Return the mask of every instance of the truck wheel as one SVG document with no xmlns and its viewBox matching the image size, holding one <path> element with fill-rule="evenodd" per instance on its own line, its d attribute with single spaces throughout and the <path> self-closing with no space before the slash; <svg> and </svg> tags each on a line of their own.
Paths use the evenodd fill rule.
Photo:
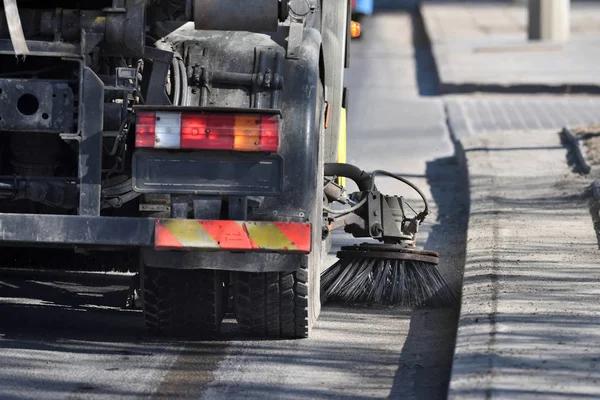
<svg viewBox="0 0 600 400">
<path fill-rule="evenodd" d="M 144 266 L 142 270 L 143 280 L 143 305 L 146 327 L 152 332 L 159 335 L 193 337 L 211 337 L 218 333 L 225 313 L 224 279 L 222 271 L 204 270 L 176 270 Z"/>
<path fill-rule="evenodd" d="M 316 318 L 311 318 L 311 313 L 309 305 L 309 279 L 308 268 L 303 267 L 294 272 L 250 273 L 239 272 L 234 274 L 235 306 L 236 318 L 241 331 L 245 333 L 260 337 L 285 338 L 308 338 L 310 327 Z"/>
<path fill-rule="evenodd" d="M 324 175 L 324 127 L 323 114 L 319 113 L 318 126 L 320 126 L 320 137 L 315 201 L 311 219 L 313 224 L 312 235 L 312 252 L 305 257 L 297 270 L 293 272 L 252 273 L 242 272 L 233 273 L 235 315 L 241 331 L 254 336 L 280 338 L 307 338 L 320 313 L 321 306 L 320 277 L 323 253 L 327 254 L 327 242 L 322 239 L 323 198 L 322 191 Z M 323 88 L 319 85 L 319 96 L 323 95 Z M 317 109 L 322 105 L 320 100 Z"/>
</svg>

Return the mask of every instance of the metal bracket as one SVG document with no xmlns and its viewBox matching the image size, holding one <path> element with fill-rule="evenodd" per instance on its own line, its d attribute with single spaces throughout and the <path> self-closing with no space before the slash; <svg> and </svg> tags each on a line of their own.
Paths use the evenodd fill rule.
<svg viewBox="0 0 600 400">
<path fill-rule="evenodd" d="M 278 109 L 280 100 L 280 93 L 283 86 L 283 78 L 282 74 L 284 53 L 279 47 L 271 46 L 259 46 L 254 48 L 254 64 L 252 73 L 224 71 L 215 63 L 211 63 L 211 49 L 207 47 L 198 52 L 197 43 L 187 45 L 186 52 L 188 56 L 192 86 L 192 103 L 205 107 L 211 103 L 209 97 L 214 84 L 228 84 L 246 86 L 250 88 L 250 108 L 265 108 Z"/>
<path fill-rule="evenodd" d="M 145 60 L 151 61 L 145 65 L 144 77 L 149 79 L 142 79 L 142 94 L 147 104 L 172 105 L 164 89 L 164 84 L 174 56 L 172 52 L 166 51 L 151 47 L 146 47 L 145 52 Z"/>
<path fill-rule="evenodd" d="M 299 54 L 301 43 L 302 45 L 304 26 L 303 21 L 298 22 L 292 21 L 289 28 L 289 32 L 286 57 L 290 59 L 299 59 Z"/>
<path fill-rule="evenodd" d="M 14 79 L 0 79 L 0 129 L 8 131 L 32 131 L 64 133 L 74 133 L 74 116 L 73 110 L 74 104 L 74 93 L 66 81 Z"/>
<path fill-rule="evenodd" d="M 367 209 L 368 215 L 366 219 L 368 223 L 368 229 L 371 237 L 376 238 L 380 238 L 383 236 L 383 232 L 381 202 L 381 193 L 374 191 L 367 194 L 368 198 L 367 203 Z"/>
<path fill-rule="evenodd" d="M 245 197 L 239 197 L 234 196 L 229 197 L 228 214 L 229 212 L 228 218 L 234 220 L 247 220 L 248 216 L 248 199 Z"/>
<path fill-rule="evenodd" d="M 221 198 L 215 197 L 198 197 L 192 199 L 193 210 L 195 219 L 219 219 L 221 214 L 222 202 Z"/>
</svg>

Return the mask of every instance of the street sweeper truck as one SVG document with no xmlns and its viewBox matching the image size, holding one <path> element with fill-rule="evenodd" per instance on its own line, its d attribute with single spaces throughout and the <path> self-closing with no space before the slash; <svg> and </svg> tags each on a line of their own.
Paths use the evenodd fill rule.
<svg viewBox="0 0 600 400">
<path fill-rule="evenodd" d="M 414 238 L 428 208 L 414 215 L 403 198 L 381 194 L 374 183 L 377 175 L 396 176 L 383 172 L 366 173 L 343 162 L 346 95 L 342 78 L 348 59 L 351 7 L 347 0 L 5 0 L 0 24 L 0 243 L 6 252 L 12 248 L 72 250 L 88 261 L 104 256 L 109 268 L 139 271 L 139 293 L 147 328 L 160 335 L 197 337 L 216 334 L 226 313 L 235 318 L 240 330 L 259 337 L 307 338 L 321 308 L 322 294 L 330 299 L 415 305 L 449 297 L 436 269 L 437 254 L 414 249 Z M 340 251 L 340 262 L 326 271 L 321 288 L 321 255 L 328 251 L 331 231 L 338 228 L 372 242 Z M 347 179 L 355 181 L 359 191 L 348 194 L 340 183 Z M 408 290 L 406 285 L 417 285 L 419 290 Z"/>
</svg>

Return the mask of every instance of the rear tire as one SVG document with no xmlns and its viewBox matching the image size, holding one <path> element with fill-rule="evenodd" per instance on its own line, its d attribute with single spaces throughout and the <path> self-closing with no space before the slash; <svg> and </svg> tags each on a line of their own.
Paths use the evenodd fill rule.
<svg viewBox="0 0 600 400">
<path fill-rule="evenodd" d="M 297 270 L 288 272 L 255 273 L 237 272 L 233 273 L 235 314 L 241 331 L 248 334 L 259 337 L 286 338 L 307 338 L 320 313 L 321 302 L 320 278 L 323 249 L 328 243 L 322 239 L 323 213 L 323 197 L 322 192 L 324 176 L 324 129 L 323 112 L 318 112 L 319 140 L 317 178 L 315 184 L 315 199 L 310 217 L 312 224 L 312 251 L 302 261 Z M 320 110 L 324 99 L 320 97 L 316 110 Z M 322 85 L 319 89 L 319 96 L 323 95 Z"/>
<path fill-rule="evenodd" d="M 161 335 L 180 337 L 213 337 L 218 333 L 225 313 L 224 275 L 221 271 L 205 270 L 176 270 L 144 266 L 142 270 L 144 315 L 147 329 L 156 334 Z"/>
<path fill-rule="evenodd" d="M 284 338 L 305 338 L 309 335 L 312 325 L 318 316 L 309 306 L 309 285 L 309 270 L 307 266 L 303 266 L 294 272 L 251 273 L 239 272 L 234 274 L 235 310 L 239 328 L 244 333 L 259 337 Z"/>
</svg>

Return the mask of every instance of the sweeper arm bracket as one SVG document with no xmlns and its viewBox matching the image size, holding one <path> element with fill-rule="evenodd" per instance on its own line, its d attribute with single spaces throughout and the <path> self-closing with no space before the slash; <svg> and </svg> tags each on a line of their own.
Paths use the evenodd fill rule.
<svg viewBox="0 0 600 400">
<path fill-rule="evenodd" d="M 350 208 L 335 210 L 326 205 L 324 209 L 329 214 L 327 224 L 329 231 L 344 227 L 345 231 L 358 238 L 373 238 L 386 243 L 392 243 L 413 242 L 419 227 L 429 212 L 426 198 L 423 194 L 415 185 L 403 178 L 385 171 L 375 171 L 371 173 L 367 173 L 354 166 L 347 164 L 325 164 L 325 177 L 337 177 L 341 176 L 351 179 L 357 184 L 359 191 L 348 196 L 342 187 L 336 184 L 334 179 L 326 179 L 324 194 L 325 199 L 330 203 L 351 204 Z M 375 184 L 375 175 L 382 175 L 391 177 L 401 181 L 417 191 L 423 199 L 425 206 L 424 210 L 410 219 L 407 215 L 407 209 L 412 209 L 403 197 L 385 195 L 379 192 Z"/>
</svg>

